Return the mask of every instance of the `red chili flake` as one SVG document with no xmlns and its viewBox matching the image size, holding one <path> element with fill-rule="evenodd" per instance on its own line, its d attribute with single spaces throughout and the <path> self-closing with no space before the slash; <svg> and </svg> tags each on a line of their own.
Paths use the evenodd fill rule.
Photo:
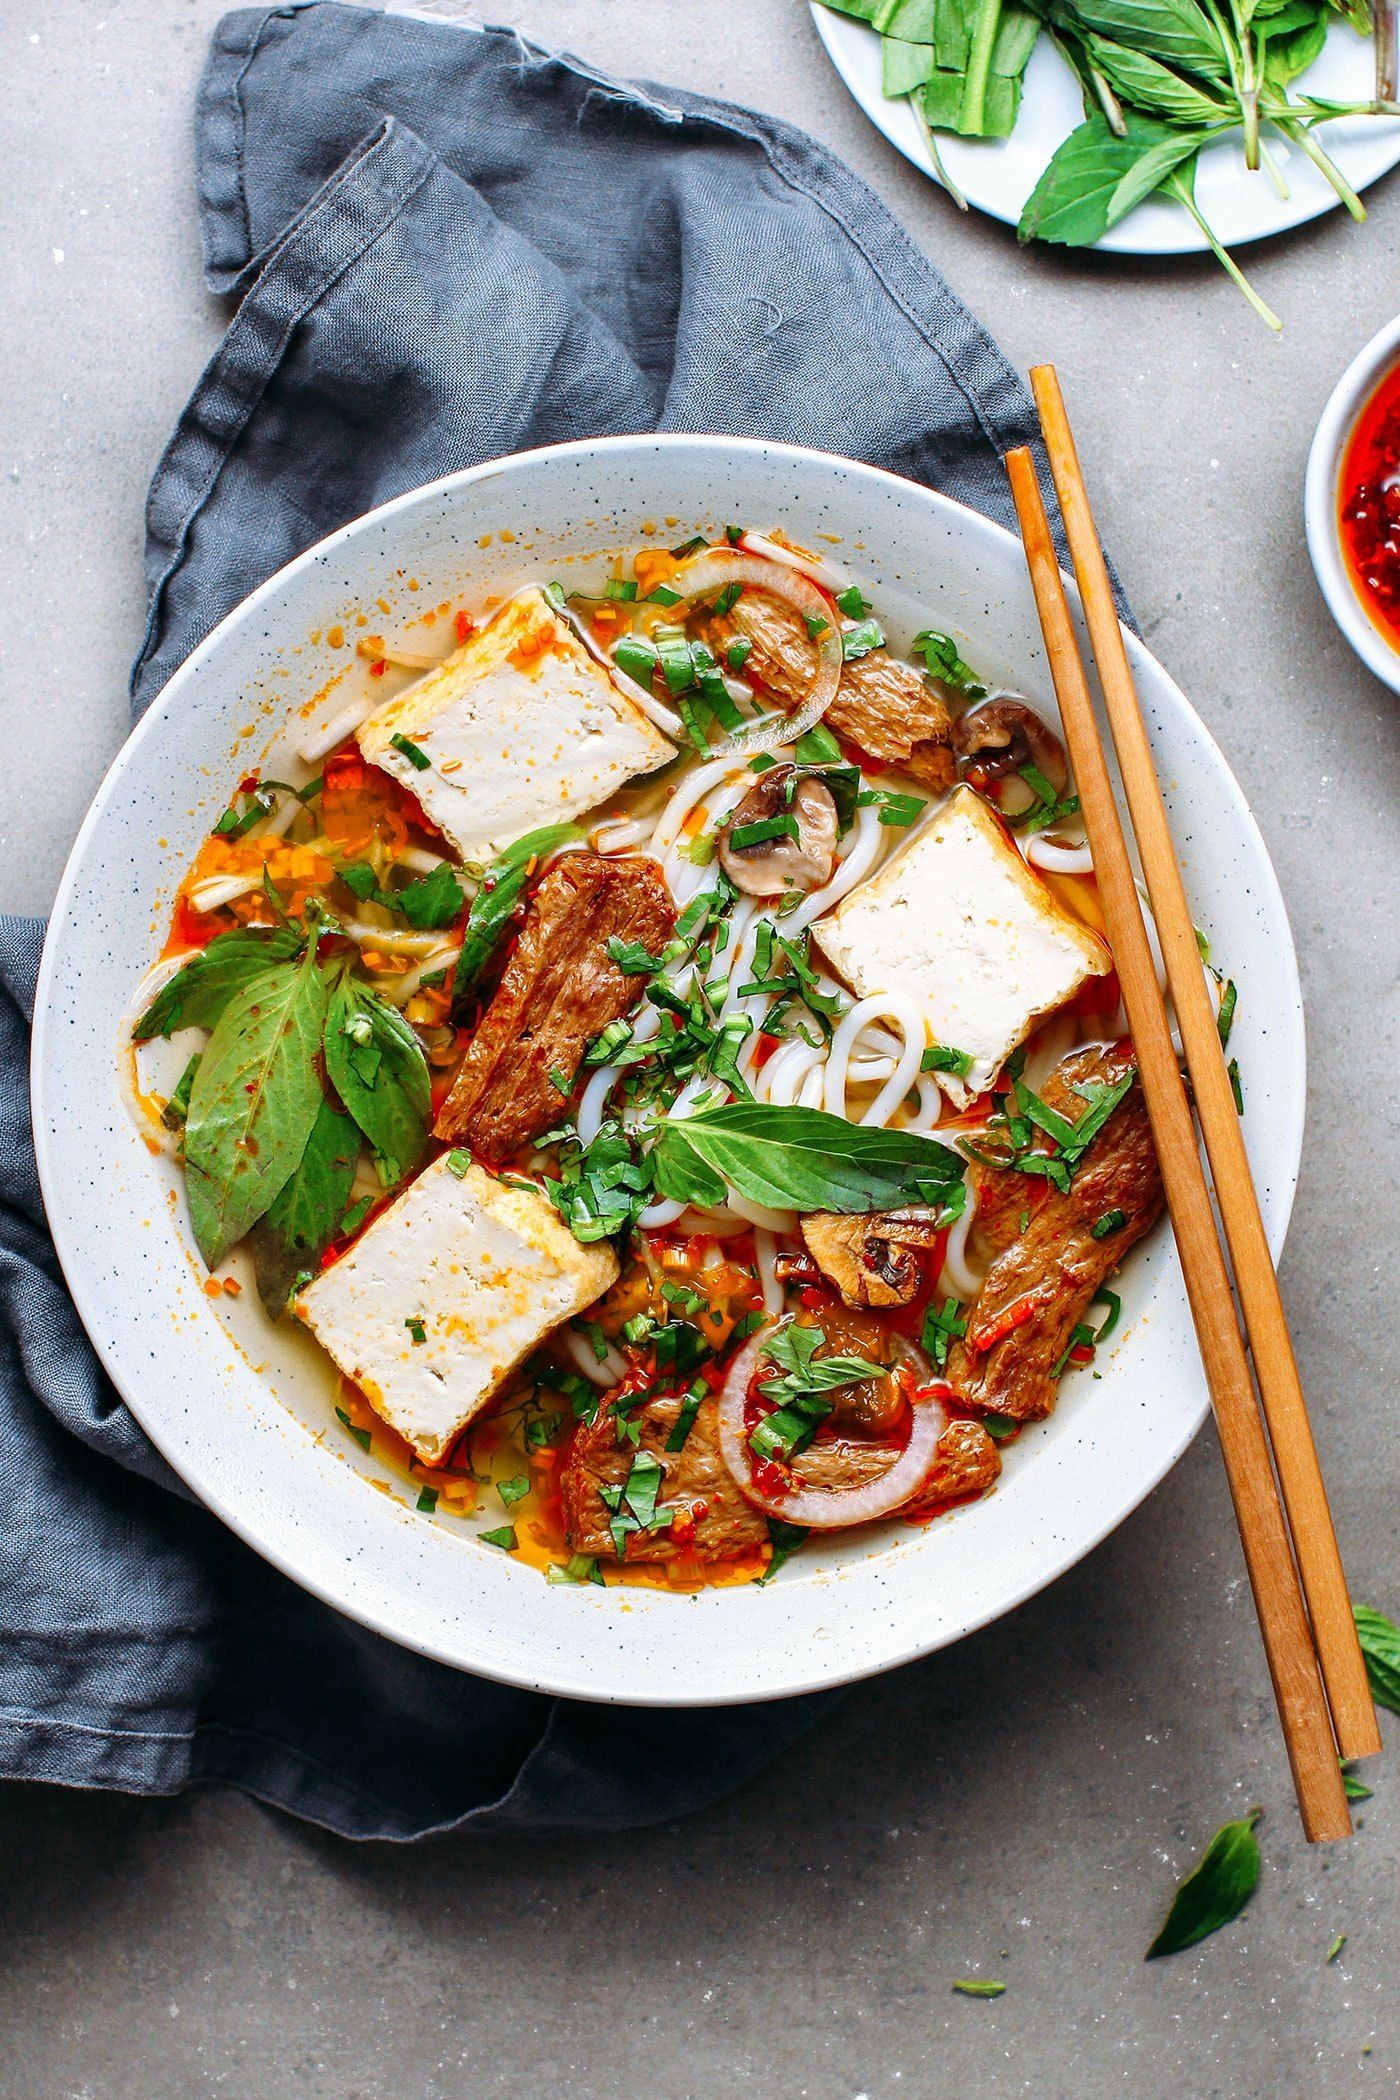
<svg viewBox="0 0 1400 2100">
<path fill-rule="evenodd" d="M 454 617 L 454 623 L 456 639 L 459 645 L 464 643 L 475 631 L 475 624 L 469 615 L 463 610 L 458 610 Z"/>
<path fill-rule="evenodd" d="M 976 1354 L 984 1353 L 1012 1332 L 1030 1320 L 1045 1302 L 1046 1292 L 1032 1292 L 1009 1307 L 988 1326 L 965 1338 L 965 1345 L 970 1352 Z"/>
<path fill-rule="evenodd" d="M 382 677 L 386 670 L 386 659 L 379 659 L 370 665 L 369 675 L 373 677 Z"/>
</svg>

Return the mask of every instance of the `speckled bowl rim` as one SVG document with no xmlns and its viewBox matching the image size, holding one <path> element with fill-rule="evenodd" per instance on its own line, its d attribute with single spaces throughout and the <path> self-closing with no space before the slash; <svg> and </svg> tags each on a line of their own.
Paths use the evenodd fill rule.
<svg viewBox="0 0 1400 2100">
<path fill-rule="evenodd" d="M 1353 650 L 1380 681 L 1400 693 L 1400 651 L 1390 645 L 1367 611 L 1346 562 L 1341 543 L 1339 524 L 1340 476 L 1344 454 L 1360 414 L 1390 369 L 1400 362 L 1400 319 L 1399 315 L 1372 337 L 1348 365 L 1325 405 L 1309 449 L 1304 486 L 1304 521 L 1306 538 L 1314 572 L 1333 619 Z"/>
<path fill-rule="evenodd" d="M 592 1701 L 662 1706 L 726 1704 L 801 1694 L 875 1674 L 947 1645 L 1025 1601 L 1085 1556 L 1147 1497 L 1192 1440 L 1208 1408 L 1173 1249 L 1164 1234 L 1134 1253 L 1145 1278 L 1142 1312 L 1105 1353 L 1102 1393 L 1059 1408 L 1041 1433 L 1060 1427 L 1020 1484 L 832 1567 L 795 1563 L 780 1585 L 679 1594 L 621 1588 L 553 1588 L 497 1552 L 415 1525 L 315 1442 L 222 1336 L 182 1271 L 194 1269 L 174 1230 L 123 1231 L 112 1248 L 95 1238 L 94 1179 L 145 1171 L 145 1146 L 123 1115 L 103 1126 L 107 1101 L 63 1124 L 63 1077 L 82 1020 L 80 955 L 110 974 L 112 954 L 87 951 L 75 917 L 90 873 L 120 842 L 103 837 L 130 775 L 159 747 L 221 658 L 318 568 L 324 573 L 357 541 L 524 475 L 646 477 L 660 490 L 684 467 L 802 482 L 843 501 L 846 485 L 919 516 L 921 583 L 938 590 L 924 547 L 971 542 L 978 593 L 999 573 L 1016 608 L 1029 597 L 1018 541 L 980 514 L 884 471 L 805 448 L 730 437 L 660 434 L 563 444 L 486 463 L 400 496 L 304 553 L 235 608 L 178 670 L 113 762 L 78 836 L 58 892 L 39 976 L 31 1060 L 39 1176 L 60 1261 L 81 1317 L 113 1382 L 156 1446 L 204 1503 L 268 1561 L 340 1612 L 422 1654 L 510 1684 Z M 1245 797 L 1186 699 L 1135 636 L 1128 638 L 1151 728 L 1166 721 L 1168 800 L 1176 771 L 1196 767 L 1216 806 L 1201 811 L 1204 858 L 1229 834 L 1231 911 L 1245 898 L 1258 923 L 1234 933 L 1255 955 L 1241 1020 L 1267 1044 L 1258 1093 L 1265 1107 L 1245 1121 L 1275 1259 L 1283 1242 L 1296 1186 L 1304 1121 L 1305 1047 L 1296 955 L 1276 879 Z M 197 1339 L 198 1399 L 192 1403 L 187 1359 L 158 1349 L 157 1309 L 188 1320 Z M 947 1597 L 939 1578 L 971 1563 L 973 1591 L 991 1568 L 990 1592 Z M 1028 1511 L 1048 1530 L 1032 1553 L 1018 1530 Z M 1090 1477 L 1063 1471 L 1072 1454 L 1089 1457 Z M 153 1275 L 176 1303 L 152 1307 Z"/>
</svg>

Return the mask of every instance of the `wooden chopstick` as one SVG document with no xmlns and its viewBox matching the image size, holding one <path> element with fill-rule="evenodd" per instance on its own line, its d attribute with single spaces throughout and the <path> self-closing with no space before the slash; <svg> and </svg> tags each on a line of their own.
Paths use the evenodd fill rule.
<svg viewBox="0 0 1400 2100">
<path fill-rule="evenodd" d="M 1156 924 L 1230 1255 L 1294 1548 L 1340 1751 L 1349 1760 L 1379 1752 L 1381 1739 L 1328 1500 L 1212 1004 L 1201 967 L 1196 937 L 1103 556 L 1056 373 L 1048 365 L 1032 371 L 1031 378 L 1084 608 L 1133 831 Z"/>
<path fill-rule="evenodd" d="M 1005 455 L 1037 606 L 1164 1184 L 1292 1772 L 1305 1834 L 1310 1841 L 1348 1836 L 1350 1821 L 1327 1704 L 1285 1526 L 1188 1106 L 1063 583 L 1031 454 L 1024 446 Z"/>
</svg>

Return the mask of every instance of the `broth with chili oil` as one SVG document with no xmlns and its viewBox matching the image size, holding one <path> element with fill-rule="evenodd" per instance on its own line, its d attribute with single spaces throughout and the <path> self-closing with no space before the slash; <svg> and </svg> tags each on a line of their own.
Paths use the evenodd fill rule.
<svg viewBox="0 0 1400 2100">
<path fill-rule="evenodd" d="M 1056 728 L 1019 694 L 988 691 L 950 634 L 930 623 L 898 647 L 850 575 L 778 536 L 731 527 L 723 539 L 624 555 L 570 594 L 547 576 L 499 606 L 442 606 L 437 653 L 375 633 L 282 778 L 245 774 L 180 890 L 163 958 L 136 1000 L 128 1095 L 145 1135 L 183 1161 L 192 1228 L 216 1293 L 233 1250 L 249 1255 L 268 1318 L 299 1320 L 335 1368 L 338 1430 L 401 1472 L 424 1519 L 462 1521 L 482 1543 L 561 1583 L 643 1581 L 670 1588 L 769 1578 L 811 1532 L 932 1516 L 995 1485 L 1004 1443 L 1040 1417 L 1118 1317 L 1109 1278 L 1161 1210 L 1161 1190 L 1073 784 Z M 170 1043 L 171 1077 L 162 1089 L 135 1062 Z M 1210 970 L 1226 1035 L 1234 988 Z"/>
</svg>

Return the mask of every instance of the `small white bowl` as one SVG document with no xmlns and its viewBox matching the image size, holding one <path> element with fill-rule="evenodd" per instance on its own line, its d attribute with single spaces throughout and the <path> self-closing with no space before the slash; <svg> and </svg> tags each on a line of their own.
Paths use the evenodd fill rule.
<svg viewBox="0 0 1400 2100">
<path fill-rule="evenodd" d="M 1305 479 L 1304 514 L 1307 543 L 1317 580 L 1335 621 L 1357 654 L 1378 679 L 1400 693 L 1400 650 L 1390 643 L 1371 617 L 1346 564 L 1339 533 L 1339 479 L 1345 450 L 1360 414 L 1389 369 L 1400 359 L 1400 319 L 1399 315 L 1371 339 L 1349 365 L 1326 404 L 1311 445 Z"/>
</svg>

